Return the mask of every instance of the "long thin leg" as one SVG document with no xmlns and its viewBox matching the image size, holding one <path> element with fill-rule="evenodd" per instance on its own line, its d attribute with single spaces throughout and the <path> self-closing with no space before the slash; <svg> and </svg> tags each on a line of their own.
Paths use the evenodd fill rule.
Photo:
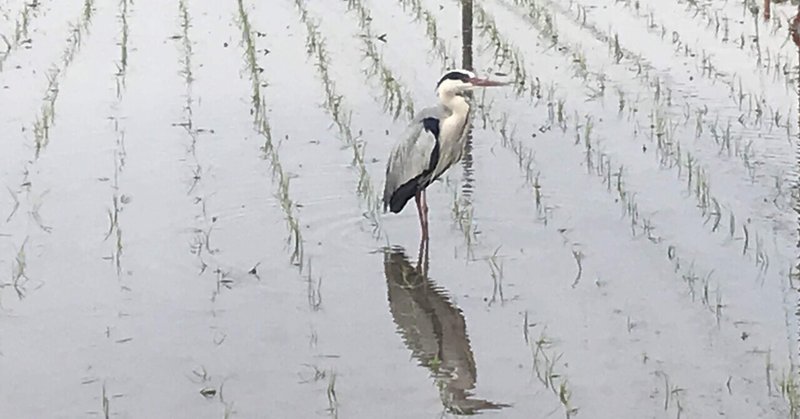
<svg viewBox="0 0 800 419">
<path fill-rule="evenodd" d="M 423 221 L 422 224 L 422 237 L 424 240 L 428 240 L 428 199 L 425 193 L 425 188 L 422 191 L 422 213 L 421 213 Z"/>
<path fill-rule="evenodd" d="M 424 191 L 420 191 L 415 196 L 415 200 L 418 212 L 422 234 L 422 240 L 427 240 L 428 236 L 426 215 L 425 214 Z"/>
</svg>

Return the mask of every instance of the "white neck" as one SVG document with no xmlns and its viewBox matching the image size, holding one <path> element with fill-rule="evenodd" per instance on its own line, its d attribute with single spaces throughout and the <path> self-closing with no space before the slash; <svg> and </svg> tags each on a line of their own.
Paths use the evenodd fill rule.
<svg viewBox="0 0 800 419">
<path fill-rule="evenodd" d="M 453 93 L 449 91 L 439 91 L 438 94 L 439 100 L 442 105 L 452 111 L 454 115 L 461 117 L 466 117 L 469 110 L 469 106 L 465 99 L 461 96 Z"/>
</svg>

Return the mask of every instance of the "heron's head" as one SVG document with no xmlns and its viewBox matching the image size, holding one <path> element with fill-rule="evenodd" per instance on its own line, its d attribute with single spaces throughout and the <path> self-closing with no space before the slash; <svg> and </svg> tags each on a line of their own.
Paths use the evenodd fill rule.
<svg viewBox="0 0 800 419">
<path fill-rule="evenodd" d="M 444 73 L 437 85 L 437 93 L 440 95 L 457 94 L 480 87 L 501 86 L 507 84 L 506 83 L 479 78 L 472 72 L 464 69 L 455 69 Z"/>
</svg>

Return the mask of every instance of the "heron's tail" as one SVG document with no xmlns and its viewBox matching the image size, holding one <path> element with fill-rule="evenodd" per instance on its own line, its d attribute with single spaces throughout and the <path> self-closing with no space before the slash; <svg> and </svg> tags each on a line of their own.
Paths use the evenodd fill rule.
<svg viewBox="0 0 800 419">
<path fill-rule="evenodd" d="M 391 194 L 388 201 L 384 197 L 384 207 L 388 206 L 392 213 L 399 213 L 410 199 L 415 196 L 418 190 L 418 180 L 415 178 L 402 185 Z"/>
</svg>

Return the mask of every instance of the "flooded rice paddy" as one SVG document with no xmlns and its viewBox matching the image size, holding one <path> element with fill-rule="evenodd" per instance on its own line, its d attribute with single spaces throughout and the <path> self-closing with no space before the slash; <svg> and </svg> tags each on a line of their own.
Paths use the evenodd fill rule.
<svg viewBox="0 0 800 419">
<path fill-rule="evenodd" d="M 357 0 L 97 1 L 0 0 L 0 372 L 0 418 L 316 418 L 432 418 L 477 414 L 506 418 L 796 418 L 800 413 L 797 304 L 797 46 L 790 40 L 789 23 L 797 10 L 787 2 L 773 5 L 766 19 L 761 1 L 625 0 Z M 512 83 L 506 88 L 475 92 L 465 159 L 429 188 L 431 239 L 422 248 L 416 212 L 410 206 L 400 215 L 384 215 L 380 198 L 387 154 L 415 111 L 435 103 L 434 86 L 444 69 L 463 67 Z"/>
</svg>

